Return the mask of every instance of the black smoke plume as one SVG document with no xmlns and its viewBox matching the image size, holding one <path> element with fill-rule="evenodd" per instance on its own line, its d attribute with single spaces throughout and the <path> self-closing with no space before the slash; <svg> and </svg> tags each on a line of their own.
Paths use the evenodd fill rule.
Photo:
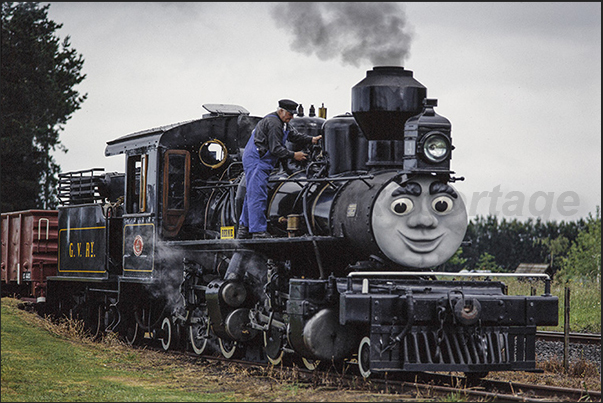
<svg viewBox="0 0 603 403">
<path fill-rule="evenodd" d="M 272 10 L 272 15 L 279 27 L 293 34 L 292 49 L 308 55 L 316 54 L 319 59 L 326 60 L 340 58 L 342 63 L 358 67 L 362 61 L 367 60 L 374 65 L 403 65 L 404 60 L 409 56 L 410 45 L 412 37 L 402 5 L 398 3 L 382 2 L 299 2 L 275 3 Z"/>
</svg>

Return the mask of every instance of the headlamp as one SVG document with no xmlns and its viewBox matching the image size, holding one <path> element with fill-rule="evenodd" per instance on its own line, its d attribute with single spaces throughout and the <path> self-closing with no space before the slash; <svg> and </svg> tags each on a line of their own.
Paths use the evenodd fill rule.
<svg viewBox="0 0 603 403">
<path fill-rule="evenodd" d="M 422 143 L 422 153 L 427 162 L 435 163 L 439 163 L 445 160 L 449 156 L 451 147 L 449 138 L 442 133 L 438 132 L 431 132 L 424 137 Z"/>
</svg>

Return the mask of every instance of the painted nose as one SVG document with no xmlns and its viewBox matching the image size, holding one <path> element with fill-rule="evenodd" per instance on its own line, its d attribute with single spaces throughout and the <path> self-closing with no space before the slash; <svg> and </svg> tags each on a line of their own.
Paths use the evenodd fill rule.
<svg viewBox="0 0 603 403">
<path fill-rule="evenodd" d="M 434 214 L 431 214 L 427 209 L 422 209 L 416 212 L 416 214 L 409 217 L 408 222 L 409 227 L 416 227 L 433 228 L 437 226 L 438 221 Z"/>
</svg>

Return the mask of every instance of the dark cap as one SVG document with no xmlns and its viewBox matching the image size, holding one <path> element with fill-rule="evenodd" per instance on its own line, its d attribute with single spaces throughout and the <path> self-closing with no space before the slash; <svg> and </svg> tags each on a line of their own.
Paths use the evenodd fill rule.
<svg viewBox="0 0 603 403">
<path fill-rule="evenodd" d="M 287 99 L 281 99 L 278 104 L 280 108 L 282 108 L 289 112 L 293 114 L 297 114 L 297 108 L 298 104 L 295 102 L 291 100 Z"/>
</svg>

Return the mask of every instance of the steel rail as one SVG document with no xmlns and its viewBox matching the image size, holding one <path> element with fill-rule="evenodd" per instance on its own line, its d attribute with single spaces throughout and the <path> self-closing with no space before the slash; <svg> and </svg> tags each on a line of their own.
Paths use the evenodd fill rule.
<svg viewBox="0 0 603 403">
<path fill-rule="evenodd" d="M 601 334 L 589 333 L 569 332 L 569 342 L 579 344 L 601 344 Z M 545 341 L 554 341 L 563 342 L 565 337 L 564 332 L 550 331 L 536 331 L 536 335 L 537 339 Z"/>
</svg>

